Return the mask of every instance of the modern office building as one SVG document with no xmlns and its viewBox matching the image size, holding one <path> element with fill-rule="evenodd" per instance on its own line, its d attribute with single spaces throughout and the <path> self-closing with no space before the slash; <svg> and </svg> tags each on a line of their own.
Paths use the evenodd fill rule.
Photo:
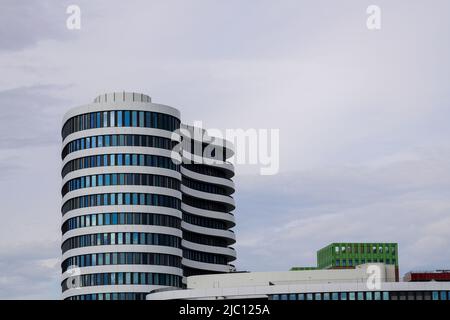
<svg viewBox="0 0 450 320">
<path fill-rule="evenodd" d="M 187 278 L 187 290 L 155 290 L 147 296 L 147 300 L 169 300 L 173 299 L 196 300 L 239 299 L 284 300 L 450 300 L 450 282 L 395 282 L 395 266 L 380 263 L 359 265 L 355 267 L 349 268 L 279 272 L 251 272 L 214 275 L 193 276 Z M 379 282 L 377 286 L 371 279 L 374 266 L 379 270 Z"/>
<path fill-rule="evenodd" d="M 353 267 L 360 264 L 369 263 L 384 263 L 390 265 L 394 265 L 398 267 L 398 247 L 396 243 L 333 243 L 317 251 L 317 267 L 321 269 Z"/>
<path fill-rule="evenodd" d="M 230 245 L 235 243 L 235 235 L 231 229 L 235 224 L 234 216 L 231 211 L 235 208 L 234 200 L 231 196 L 234 192 L 234 184 L 231 179 L 234 174 L 233 166 L 229 163 L 221 161 L 233 155 L 232 146 L 226 141 L 209 137 L 204 130 L 190 126 L 182 125 L 181 135 L 182 139 L 182 163 L 181 167 L 182 181 L 181 189 L 182 193 L 182 200 L 181 209 L 183 217 L 181 227 L 183 234 L 182 244 L 183 250 L 183 267 L 185 276 L 230 272 L 234 270 L 234 266 L 229 263 L 236 259 L 236 252 Z M 219 161 L 207 161 L 213 159 Z"/>
<path fill-rule="evenodd" d="M 296 271 L 328 269 L 351 268 L 361 264 L 370 263 L 382 263 L 395 266 L 396 274 L 396 281 L 399 281 L 398 250 L 397 243 L 342 243 L 332 243 L 317 251 L 317 266 L 297 267 L 292 267 L 290 271 Z"/>
<path fill-rule="evenodd" d="M 233 166 L 225 161 L 208 164 L 202 162 L 182 164 L 186 154 L 178 148 L 182 140 L 180 114 L 177 109 L 164 105 L 153 103 L 148 95 L 126 92 L 115 92 L 98 96 L 93 103 L 72 109 L 64 115 L 62 131 L 62 283 L 63 299 L 88 300 L 145 299 L 146 293 L 159 288 L 181 288 L 183 281 L 183 272 L 187 275 L 230 271 L 234 268 L 229 263 L 236 258 L 235 251 L 228 246 L 234 242 L 234 233 L 229 229 L 234 226 L 232 193 L 235 187 L 230 179 L 233 175 Z M 216 152 L 227 158 L 231 153 L 231 145 L 227 144 Z"/>
</svg>

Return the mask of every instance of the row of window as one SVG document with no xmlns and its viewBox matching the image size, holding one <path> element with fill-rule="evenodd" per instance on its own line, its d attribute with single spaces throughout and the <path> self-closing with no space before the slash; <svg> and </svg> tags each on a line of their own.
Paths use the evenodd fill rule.
<svg viewBox="0 0 450 320">
<path fill-rule="evenodd" d="M 118 232 L 114 233 L 102 233 L 82 235 L 69 238 L 63 243 L 61 248 L 63 253 L 71 249 L 83 247 L 106 245 L 151 245 L 168 246 L 178 248 L 181 246 L 181 240 L 178 236 L 164 234 L 136 232 Z"/>
<path fill-rule="evenodd" d="M 155 128 L 171 131 L 174 131 L 180 128 L 180 120 L 172 116 L 158 112 L 142 111 L 119 110 L 117 111 L 109 111 L 88 113 L 75 116 L 67 120 L 62 129 L 62 138 L 65 139 L 69 134 L 83 130 L 98 128 L 117 127 L 132 127 Z"/>
<path fill-rule="evenodd" d="M 71 288 L 112 285 L 155 285 L 164 286 L 181 287 L 181 277 L 176 275 L 157 273 L 133 272 L 117 272 L 115 273 L 105 273 L 87 274 L 76 277 L 65 279 L 61 284 L 63 292 Z"/>
<path fill-rule="evenodd" d="M 226 265 L 228 261 L 227 260 L 225 256 L 216 254 L 197 251 L 192 250 L 188 249 L 183 249 L 183 257 L 187 259 L 204 263 L 217 264 Z"/>
<path fill-rule="evenodd" d="M 113 293 L 100 293 L 80 295 L 72 296 L 65 299 L 66 300 L 86 301 L 97 300 L 146 300 L 146 295 L 148 295 L 148 292 L 139 293 L 129 292 L 123 293 L 125 292 L 119 293 L 115 292 Z"/>
<path fill-rule="evenodd" d="M 183 276 L 185 277 L 201 275 L 212 274 L 218 274 L 222 272 L 216 272 L 209 270 L 203 270 L 199 269 L 191 268 L 184 266 L 183 269 Z"/>
<path fill-rule="evenodd" d="M 167 215 L 151 213 L 130 213 L 104 213 L 84 215 L 71 218 L 64 222 L 61 229 L 63 234 L 74 229 L 94 226 L 113 225 L 155 225 L 175 228 L 180 229 L 181 227 L 181 219 L 177 217 Z"/>
<path fill-rule="evenodd" d="M 217 177 L 225 178 L 227 177 L 224 171 L 220 169 L 214 167 L 201 164 L 183 164 L 183 167 L 191 171 L 205 175 L 207 175 Z"/>
<path fill-rule="evenodd" d="M 62 207 L 62 214 L 64 214 L 71 210 L 90 207 L 112 205 L 135 205 L 158 206 L 166 207 L 180 210 L 181 205 L 181 201 L 175 197 L 163 195 L 142 193 L 106 193 L 104 194 L 99 194 L 80 196 L 67 200 Z"/>
<path fill-rule="evenodd" d="M 132 146 L 139 147 L 150 147 L 171 150 L 179 143 L 167 138 L 156 136 L 125 134 L 113 134 L 111 135 L 101 135 L 81 138 L 72 141 L 65 146 L 62 152 L 62 157 L 63 159 L 69 154 L 76 151 L 100 147 Z"/>
<path fill-rule="evenodd" d="M 162 156 L 138 154 L 106 154 L 102 155 L 97 155 L 78 158 L 70 161 L 62 168 L 62 177 L 66 176 L 69 173 L 76 170 L 107 166 L 141 166 L 158 167 L 173 170 L 179 172 L 179 165 L 174 162 L 171 158 Z"/>
<path fill-rule="evenodd" d="M 202 199 L 196 198 L 185 194 L 182 195 L 183 203 L 184 203 L 190 206 L 201 209 L 215 211 L 228 213 L 227 207 L 223 204 L 218 202 Z"/>
<path fill-rule="evenodd" d="M 200 234 L 183 230 L 183 239 L 190 242 L 200 244 L 211 246 L 222 247 L 227 247 L 228 245 L 225 239 L 220 237 L 213 236 Z"/>
<path fill-rule="evenodd" d="M 396 259 L 385 259 L 381 258 L 379 259 L 341 259 L 336 259 L 334 265 L 336 266 L 340 266 L 344 267 L 349 266 L 355 266 L 360 264 L 371 263 L 375 263 L 396 264 Z"/>
<path fill-rule="evenodd" d="M 203 142 L 198 141 L 185 136 L 183 136 L 182 141 L 182 146 L 183 150 L 193 155 L 201 156 L 202 157 L 214 159 L 220 161 L 224 161 L 232 155 L 230 154 L 227 155 L 228 148 L 227 150 L 224 145 L 219 145 L 216 140 L 216 144 L 212 144 L 213 141 Z M 191 160 L 195 160 L 193 156 Z"/>
<path fill-rule="evenodd" d="M 125 185 L 150 186 L 169 188 L 180 191 L 180 181 L 174 178 L 160 175 L 132 173 L 113 173 L 111 174 L 103 174 L 84 176 L 75 178 L 66 182 L 62 188 L 62 193 L 63 197 L 68 192 L 80 189 L 93 187 Z"/>
<path fill-rule="evenodd" d="M 182 184 L 187 187 L 196 190 L 204 192 L 222 195 L 228 195 L 225 188 L 222 187 L 211 183 L 197 181 L 184 176 L 182 178 Z"/>
<path fill-rule="evenodd" d="M 319 293 L 280 294 L 276 294 L 269 297 L 272 300 L 450 300 L 450 291 L 409 291 L 405 292 L 401 291 L 394 291 L 390 292 L 386 291 L 381 292 L 377 291 L 367 291 L 365 292 L 341 292 Z"/>
<path fill-rule="evenodd" d="M 335 245 L 334 250 L 336 254 L 355 253 L 363 253 L 386 254 L 388 253 L 395 254 L 396 251 L 395 244 L 389 245 L 380 245 L 360 244 L 356 244 L 354 245 L 348 245 L 336 246 Z"/>
<path fill-rule="evenodd" d="M 100 253 L 81 255 L 67 258 L 61 265 L 63 272 L 67 271 L 69 267 L 89 267 L 93 266 L 116 265 L 161 265 L 181 268 L 181 257 L 167 254 L 155 253 L 124 252 L 114 252 L 112 253 Z"/>
<path fill-rule="evenodd" d="M 227 228 L 226 223 L 221 220 L 214 219 L 190 214 L 185 212 L 183 212 L 183 221 L 187 222 L 187 223 L 203 227 L 210 228 L 225 230 L 227 230 Z"/>
</svg>

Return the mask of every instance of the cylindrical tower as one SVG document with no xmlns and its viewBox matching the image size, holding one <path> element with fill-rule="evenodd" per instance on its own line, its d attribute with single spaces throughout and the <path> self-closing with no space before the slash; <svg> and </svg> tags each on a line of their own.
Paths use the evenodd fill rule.
<svg viewBox="0 0 450 320">
<path fill-rule="evenodd" d="M 93 103 L 72 109 L 64 116 L 62 132 L 62 274 L 62 299 L 90 300 L 143 299 L 149 291 L 165 287 L 181 287 L 183 273 L 182 269 L 181 190 L 180 155 L 171 151 L 181 138 L 173 132 L 180 128 L 180 115 L 178 110 L 168 106 L 152 103 L 150 97 L 142 94 L 122 92 L 99 95 Z"/>
<path fill-rule="evenodd" d="M 235 236 L 231 228 L 235 226 L 235 220 L 232 211 L 236 207 L 232 195 L 234 191 L 234 184 L 231 179 L 234 175 L 234 166 L 225 160 L 233 155 L 233 147 L 228 141 L 208 136 L 203 129 L 182 125 L 181 133 L 182 137 L 182 157 L 183 161 L 181 169 L 182 179 L 181 190 L 183 194 L 181 208 L 183 216 L 182 224 L 183 238 L 182 242 L 183 252 L 183 267 L 185 276 L 231 272 L 236 268 L 229 263 L 236 259 L 236 252 L 230 245 L 235 244 Z"/>
</svg>

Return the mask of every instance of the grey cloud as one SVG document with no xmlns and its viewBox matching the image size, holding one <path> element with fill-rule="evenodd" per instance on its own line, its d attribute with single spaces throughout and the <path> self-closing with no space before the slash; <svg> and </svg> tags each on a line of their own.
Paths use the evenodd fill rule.
<svg viewBox="0 0 450 320">
<path fill-rule="evenodd" d="M 448 262 L 450 236 L 447 231 L 450 226 L 450 165 L 448 161 L 450 153 L 448 149 L 440 150 L 421 150 L 415 159 L 395 161 L 391 163 L 381 161 L 382 165 L 368 164 L 364 166 L 325 168 L 274 177 L 253 177 L 237 179 L 242 188 L 237 196 L 238 211 L 236 215 L 238 222 L 236 233 L 239 261 L 238 266 L 244 269 L 282 269 L 286 270 L 295 265 L 313 265 L 315 261 L 315 251 L 330 242 L 345 241 L 390 241 L 399 243 L 401 272 L 419 268 L 436 268 L 445 267 Z"/>
<path fill-rule="evenodd" d="M 60 134 L 59 134 L 61 118 L 66 108 L 67 102 L 57 96 L 57 91 L 61 90 L 62 86 L 46 85 L 24 87 L 2 91 L 0 93 L 0 149 L 14 149 L 45 144 L 50 144 L 59 142 Z"/>
<path fill-rule="evenodd" d="M 0 276 L 0 299 L 59 299 L 60 297 L 58 293 L 60 276 L 59 243 L 55 242 L 42 242 L 36 242 L 17 245 L 12 245 L 0 248 L 0 268 L 3 272 Z"/>
<path fill-rule="evenodd" d="M 67 31 L 65 26 L 67 1 L 57 1 L 47 0 L 37 1 L 15 0 L 3 0 L 0 4 L 0 50 L 9 51 L 21 50 L 36 45 L 40 40 L 58 39 L 62 39 L 71 35 Z"/>
</svg>

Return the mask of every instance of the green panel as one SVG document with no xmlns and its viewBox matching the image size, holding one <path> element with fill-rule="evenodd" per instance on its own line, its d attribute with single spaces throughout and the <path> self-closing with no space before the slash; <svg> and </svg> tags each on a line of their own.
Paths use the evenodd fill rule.
<svg viewBox="0 0 450 320">
<path fill-rule="evenodd" d="M 336 267 L 351 267 L 365 263 L 376 263 L 376 262 L 394 265 L 398 267 L 398 243 L 333 243 L 317 251 L 317 265 L 319 269 L 326 269 Z"/>
</svg>

